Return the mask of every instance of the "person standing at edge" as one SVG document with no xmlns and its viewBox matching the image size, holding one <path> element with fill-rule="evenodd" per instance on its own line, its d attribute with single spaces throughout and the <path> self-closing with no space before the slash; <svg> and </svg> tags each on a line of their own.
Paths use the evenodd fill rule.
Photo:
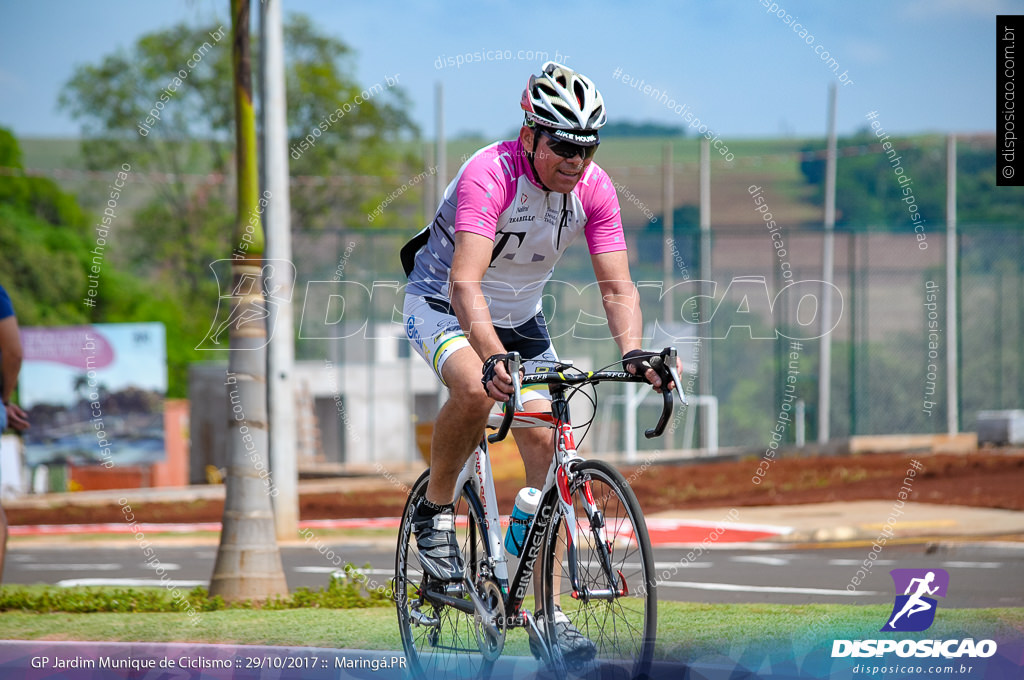
<svg viewBox="0 0 1024 680">
<path fill-rule="evenodd" d="M 0 434 L 8 425 L 19 431 L 29 428 L 28 417 L 24 410 L 12 402 L 12 396 L 17 383 L 23 357 L 19 328 L 10 297 L 4 288 L 0 284 L 0 399 L 2 403 L 0 410 Z M 0 505 L 0 580 L 2 580 L 8 533 L 7 517 Z"/>
</svg>

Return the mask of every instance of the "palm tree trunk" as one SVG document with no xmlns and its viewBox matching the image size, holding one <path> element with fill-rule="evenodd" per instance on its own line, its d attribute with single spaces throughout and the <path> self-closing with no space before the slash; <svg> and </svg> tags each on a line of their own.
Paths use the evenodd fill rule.
<svg viewBox="0 0 1024 680">
<path fill-rule="evenodd" d="M 227 601 L 245 599 L 262 601 L 288 592 L 276 539 L 271 498 L 272 486 L 267 460 L 266 341 L 266 303 L 263 297 L 262 262 L 264 238 L 258 211 L 258 182 L 255 125 L 253 112 L 249 44 L 249 0 L 231 0 L 236 127 L 236 157 L 238 181 L 237 216 L 233 244 L 247 243 L 248 249 L 243 255 L 233 250 L 229 367 L 226 382 L 229 405 L 229 462 L 226 483 L 226 495 L 219 549 L 210 586 L 210 596 L 220 595 Z"/>
</svg>

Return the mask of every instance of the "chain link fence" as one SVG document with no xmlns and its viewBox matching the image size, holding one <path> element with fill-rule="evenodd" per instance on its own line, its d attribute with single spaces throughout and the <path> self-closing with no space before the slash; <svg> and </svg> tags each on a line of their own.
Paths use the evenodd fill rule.
<svg viewBox="0 0 1024 680">
<path fill-rule="evenodd" d="M 768 156 L 713 163 L 709 270 L 702 267 L 694 162 L 682 161 L 673 166 L 678 206 L 672 235 L 664 233 L 660 218 L 662 176 L 652 167 L 607 168 L 620 195 L 633 275 L 641 293 L 647 347 L 657 348 L 674 341 L 684 359 L 686 392 L 699 395 L 704 384 L 717 401 L 717 434 L 720 447 L 763 448 L 779 432 L 785 444 L 796 439 L 794 400 L 802 400 L 806 441 L 817 439 L 822 301 L 832 295 L 832 317 L 826 325 L 832 344 L 830 438 L 860 435 L 945 433 L 948 382 L 959 380 L 957 420 L 960 431 L 972 431 L 980 410 L 1024 408 L 1024 227 L 1018 222 L 958 226 L 957 334 L 951 333 L 946 302 L 944 224 L 932 214 L 926 243 L 905 224 L 883 223 L 835 230 L 833 287 L 821 283 L 824 233 L 808 201 L 781 200 L 780 177 L 798 172 L 792 157 Z M 445 397 L 425 365 L 410 349 L 400 322 L 405 280 L 398 257 L 400 246 L 425 223 L 409 200 L 408 230 L 348 229 L 295 236 L 297 358 L 316 368 L 306 379 L 313 398 L 335 403 L 318 407 L 321 448 L 339 448 L 343 452 L 320 451 L 320 458 L 340 462 L 416 459 L 416 427 L 432 420 Z M 559 264 L 545 294 L 544 308 L 557 351 L 583 368 L 598 368 L 617 361 L 619 353 L 607 330 L 589 255 L 582 241 L 574 245 Z M 587 453 L 617 453 L 630 447 L 624 412 L 631 397 L 626 386 L 603 387 Z M 665 440 L 635 440 L 637 450 L 696 448 L 706 438 L 701 419 L 680 409 Z M 763 185 L 780 218 L 769 224 L 757 199 Z M 658 413 L 653 399 L 637 414 L 641 431 Z M 947 353 L 957 343 L 957 376 L 947 375 Z M 874 153 L 860 148 L 843 153 Z"/>
</svg>

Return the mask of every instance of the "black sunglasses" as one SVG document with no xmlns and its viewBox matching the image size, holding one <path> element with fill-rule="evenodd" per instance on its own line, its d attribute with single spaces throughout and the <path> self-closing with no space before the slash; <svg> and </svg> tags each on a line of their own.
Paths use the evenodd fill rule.
<svg viewBox="0 0 1024 680">
<path fill-rule="evenodd" d="M 553 153 L 560 157 L 568 159 L 572 159 L 581 155 L 584 161 L 591 159 L 596 153 L 599 144 L 591 146 L 584 146 L 565 141 L 558 138 L 546 130 L 541 128 L 536 129 L 548 139 L 548 146 Z"/>
</svg>

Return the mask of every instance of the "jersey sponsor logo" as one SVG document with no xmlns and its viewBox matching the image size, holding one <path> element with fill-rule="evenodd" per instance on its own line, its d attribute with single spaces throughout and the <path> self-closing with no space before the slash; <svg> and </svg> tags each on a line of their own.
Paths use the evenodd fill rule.
<svg viewBox="0 0 1024 680">
<path fill-rule="evenodd" d="M 422 349 L 423 347 L 423 341 L 416 327 L 419 322 L 414 315 L 410 315 L 406 324 L 407 335 L 412 340 Z"/>
<path fill-rule="evenodd" d="M 521 214 L 526 212 L 530 209 L 527 203 L 528 196 L 524 193 L 520 197 L 520 204 L 517 210 L 517 214 Z"/>
<path fill-rule="evenodd" d="M 508 220 L 509 224 L 521 223 L 522 222 L 533 221 L 534 216 L 530 215 L 522 215 L 524 216 L 513 217 Z"/>
<path fill-rule="evenodd" d="M 518 242 L 510 248 L 515 252 L 522 244 L 527 232 L 508 232 L 504 231 L 499 233 L 501 238 L 496 238 L 495 245 L 492 251 L 492 256 L 489 265 L 493 267 L 496 259 L 503 254 L 509 244 L 511 237 L 515 236 Z"/>
<path fill-rule="evenodd" d="M 462 332 L 461 328 L 457 322 L 451 322 L 445 321 L 438 324 L 438 331 L 432 335 L 432 342 L 436 344 L 441 342 L 447 336 L 455 334 L 461 334 Z"/>
</svg>

